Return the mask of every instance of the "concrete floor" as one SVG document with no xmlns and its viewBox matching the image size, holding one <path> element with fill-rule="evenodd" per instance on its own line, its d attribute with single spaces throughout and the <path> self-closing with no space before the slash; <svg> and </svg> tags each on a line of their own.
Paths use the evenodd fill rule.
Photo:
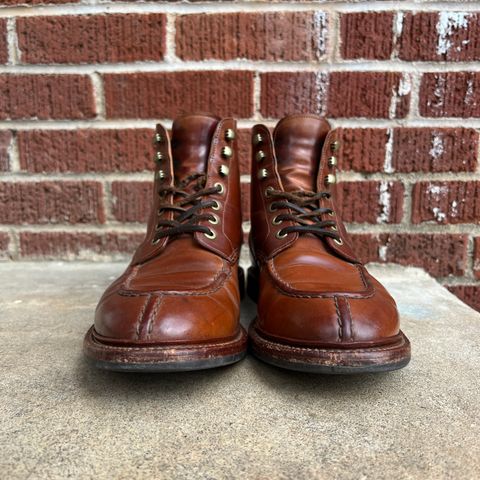
<svg viewBox="0 0 480 480">
<path fill-rule="evenodd" d="M 413 344 L 413 360 L 405 370 L 386 374 L 343 377 L 317 376 L 278 370 L 250 358 L 234 366 L 210 371 L 160 375 L 111 373 L 93 370 L 84 360 L 81 352 L 82 336 L 91 323 L 96 302 L 106 285 L 123 269 L 123 264 L 55 263 L 5 263 L 0 265 L 0 479 L 49 479 L 66 478 L 125 479 L 142 478 L 221 479 L 330 478 L 348 479 L 371 478 L 480 478 L 480 384 L 478 370 L 480 363 L 480 317 L 420 270 L 393 267 L 370 268 L 384 282 L 398 301 L 405 332 Z M 251 319 L 254 309 L 247 301 L 244 321 Z"/>
</svg>

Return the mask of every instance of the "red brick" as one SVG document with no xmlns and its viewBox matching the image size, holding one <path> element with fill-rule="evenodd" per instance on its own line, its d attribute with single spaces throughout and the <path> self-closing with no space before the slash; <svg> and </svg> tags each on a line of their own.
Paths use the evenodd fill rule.
<svg viewBox="0 0 480 480">
<path fill-rule="evenodd" d="M 386 150 L 386 146 L 388 139 L 388 133 L 386 129 L 374 128 L 340 128 L 340 133 L 341 149 L 338 158 L 338 166 L 340 170 L 347 171 L 353 171 L 369 173 L 374 172 L 382 172 L 384 169 Z"/>
<path fill-rule="evenodd" d="M 111 189 L 112 195 L 112 212 L 115 219 L 122 222 L 146 222 L 149 216 L 152 203 L 152 190 L 153 182 L 130 181 L 130 182 L 117 181 L 112 183 Z"/>
<path fill-rule="evenodd" d="M 9 251 L 10 237 L 7 233 L 4 232 L 0 232 L 0 259 L 6 259 L 10 257 Z"/>
<path fill-rule="evenodd" d="M 242 217 L 242 221 L 249 221 L 250 219 L 250 189 L 251 185 L 249 181 L 248 183 L 241 183 L 241 199 Z"/>
<path fill-rule="evenodd" d="M 210 59 L 233 60 L 238 58 L 255 60 L 278 61 L 315 61 L 325 55 L 327 23 L 325 15 L 321 12 L 267 12 L 265 13 L 234 13 L 181 15 L 176 19 L 176 54 L 184 60 L 199 60 Z"/>
<path fill-rule="evenodd" d="M 480 280 L 480 237 L 476 237 L 475 239 L 474 237 L 474 247 L 473 268 L 474 277 Z"/>
<path fill-rule="evenodd" d="M 102 199 L 103 191 L 101 184 L 91 181 L 80 182 L 70 181 L 52 181 L 32 182 L 0 182 L 0 224 L 21 224 L 104 223 L 105 219 Z"/>
<path fill-rule="evenodd" d="M 474 223 L 477 224 L 480 222 L 480 181 L 458 181 L 430 182 L 426 181 L 416 183 L 412 192 L 412 223 L 418 223 L 431 221 L 442 224 Z"/>
<path fill-rule="evenodd" d="M 3 19 L 0 19 L 0 63 L 4 64 L 7 63 L 8 59 L 8 53 L 7 30 L 7 23 L 6 19 L 1 18 Z"/>
<path fill-rule="evenodd" d="M 134 172 L 152 170 L 154 166 L 152 141 L 153 135 L 153 129 L 96 130 L 90 129 L 80 129 L 76 130 L 35 130 L 18 132 L 18 144 L 21 169 L 31 172 L 113 172 L 117 171 Z"/>
<path fill-rule="evenodd" d="M 414 13 L 408 12 L 404 13 L 402 33 L 399 40 L 399 57 L 404 60 L 413 61 L 474 61 L 480 59 L 480 17 L 479 13 L 463 12 L 422 12 Z"/>
<path fill-rule="evenodd" d="M 477 166 L 478 132 L 470 128 L 399 128 L 394 130 L 392 162 L 393 170 L 401 172 L 450 172 L 475 171 Z"/>
<path fill-rule="evenodd" d="M 447 72 L 445 73 L 424 73 L 421 82 L 419 98 L 419 110 L 421 115 L 425 117 L 480 117 L 480 72 Z"/>
<path fill-rule="evenodd" d="M 447 289 L 465 303 L 475 310 L 480 311 L 480 285 L 456 285 L 452 286 L 450 285 L 446 285 Z"/>
<path fill-rule="evenodd" d="M 0 76 L 0 119 L 72 119 L 93 118 L 95 114 L 93 91 L 90 77 L 79 75 L 27 75 L 5 74 Z"/>
<path fill-rule="evenodd" d="M 367 262 L 395 263 L 406 266 L 413 266 L 423 268 L 433 276 L 437 277 L 456 276 L 461 276 L 465 274 L 467 259 L 467 251 L 468 237 L 465 235 L 388 233 L 380 234 L 355 234 L 351 235 L 354 250 L 362 261 Z"/>
<path fill-rule="evenodd" d="M 261 112 L 264 117 L 269 118 L 279 118 L 289 114 L 298 113 L 321 113 L 324 111 L 326 98 L 325 91 L 328 85 L 327 76 L 323 74 L 316 74 L 312 72 L 270 72 L 261 74 Z"/>
<path fill-rule="evenodd" d="M 187 71 L 181 72 L 122 74 L 104 74 L 107 116 L 111 118 L 171 118 L 181 114 L 202 111 L 209 111 L 221 116 L 233 116 L 243 118 L 249 118 L 253 113 L 253 72 L 243 71 Z"/>
<path fill-rule="evenodd" d="M 251 171 L 251 130 L 247 128 L 245 129 L 238 129 L 238 139 L 237 144 L 238 148 L 239 162 L 240 173 L 250 175 Z"/>
<path fill-rule="evenodd" d="M 363 223 L 398 223 L 401 221 L 403 212 L 403 202 L 404 186 L 399 182 L 358 181 L 360 182 L 341 182 L 338 186 L 338 198 L 337 203 L 341 211 L 342 220 L 346 222 Z"/>
<path fill-rule="evenodd" d="M 2 6 L 8 6 L 27 5 L 31 5 L 52 4 L 78 3 L 79 0 L 2 0 Z"/>
<path fill-rule="evenodd" d="M 17 30 L 19 47 L 22 52 L 21 60 L 25 63 L 49 64 L 54 63 L 92 63 L 146 61 L 163 60 L 165 48 L 166 18 L 164 14 L 152 14 L 147 15 L 135 14 L 79 15 L 71 15 L 36 17 L 21 17 L 17 19 Z"/>
<path fill-rule="evenodd" d="M 360 12 L 354 13 L 342 14 L 340 22 L 341 34 L 341 54 L 344 59 L 371 59 L 386 60 L 390 58 L 393 50 L 393 12 Z"/>
<path fill-rule="evenodd" d="M 410 79 L 407 74 L 403 75 L 398 72 L 330 72 L 327 110 L 329 117 L 399 118 L 404 118 L 408 112 L 410 93 Z"/>
<path fill-rule="evenodd" d="M 94 254 L 105 254 L 109 255 L 122 254 L 132 254 L 144 237 L 144 233 L 125 233 L 109 232 L 103 233 L 81 232 L 58 232 L 20 232 L 20 253 L 22 257 L 77 259 L 91 259 Z"/>
<path fill-rule="evenodd" d="M 5 171 L 9 170 L 9 148 L 11 144 L 12 135 L 10 131 L 0 131 L 0 171 Z"/>
</svg>

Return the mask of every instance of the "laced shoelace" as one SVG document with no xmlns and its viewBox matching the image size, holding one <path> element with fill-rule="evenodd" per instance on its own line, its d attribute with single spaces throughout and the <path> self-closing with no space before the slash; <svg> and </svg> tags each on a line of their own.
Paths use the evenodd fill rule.
<svg viewBox="0 0 480 480">
<path fill-rule="evenodd" d="M 331 208 L 318 207 L 318 201 L 323 198 L 330 198 L 330 192 L 320 192 L 316 193 L 309 191 L 301 191 L 285 192 L 273 189 L 269 189 L 268 196 L 273 197 L 274 201 L 270 205 L 271 211 L 287 208 L 293 211 L 292 213 L 284 213 L 277 215 L 274 219 L 274 223 L 279 224 L 284 221 L 290 221 L 296 224 L 285 227 L 278 232 L 281 238 L 293 232 L 314 234 L 318 236 L 330 237 L 339 242 L 341 241 L 340 235 L 338 234 L 335 221 L 325 221 L 320 218 L 321 214 L 328 214 L 333 216 L 334 212 Z"/>
<path fill-rule="evenodd" d="M 161 238 L 188 233 L 201 232 L 209 236 L 213 235 L 211 229 L 206 226 L 197 224 L 203 220 L 208 220 L 216 223 L 217 219 L 212 213 L 201 213 L 203 209 L 219 206 L 217 201 L 208 199 L 202 200 L 202 198 L 222 191 L 222 187 L 219 183 L 212 187 L 205 188 L 206 174 L 195 173 L 180 181 L 177 186 L 166 185 L 161 187 L 158 192 L 161 198 L 165 198 L 169 194 L 173 194 L 173 198 L 172 203 L 160 203 L 158 214 L 168 211 L 173 211 L 179 214 L 172 220 L 163 219 L 159 220 L 156 226 L 156 231 L 152 243 L 157 243 Z M 190 191 L 184 189 L 195 182 Z"/>
</svg>

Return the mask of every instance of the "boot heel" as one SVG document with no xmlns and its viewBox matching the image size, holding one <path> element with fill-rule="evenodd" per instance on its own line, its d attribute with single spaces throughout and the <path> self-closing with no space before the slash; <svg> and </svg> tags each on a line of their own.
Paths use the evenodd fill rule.
<svg viewBox="0 0 480 480">
<path fill-rule="evenodd" d="M 256 303 L 258 301 L 259 293 L 259 270 L 257 266 L 252 266 L 248 268 L 247 279 L 247 293 L 250 299 Z"/>
</svg>

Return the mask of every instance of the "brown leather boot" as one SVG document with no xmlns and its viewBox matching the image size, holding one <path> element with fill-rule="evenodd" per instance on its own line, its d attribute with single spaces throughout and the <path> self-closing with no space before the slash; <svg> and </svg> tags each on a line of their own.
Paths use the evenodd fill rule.
<svg viewBox="0 0 480 480">
<path fill-rule="evenodd" d="M 266 126 L 258 125 L 253 128 L 253 162 L 251 193 L 251 224 L 250 247 L 256 265 L 249 270 L 248 285 L 249 294 L 258 299 L 258 314 L 249 331 L 253 353 L 261 359 L 274 365 L 294 370 L 328 373 L 376 372 L 403 368 L 410 360 L 410 343 L 399 328 L 399 319 L 395 302 L 382 285 L 371 276 L 355 256 L 335 204 L 335 173 L 338 157 L 343 150 L 336 133 L 324 119 L 308 115 L 289 116 L 278 123 L 272 137 Z"/>
<path fill-rule="evenodd" d="M 84 343 L 85 354 L 100 368 L 115 370 L 146 371 L 192 370 L 216 367 L 237 362 L 246 354 L 246 333 L 239 323 L 240 294 L 239 279 L 243 286 L 242 270 L 238 266 L 239 253 L 242 241 L 240 191 L 234 120 L 200 115 L 179 117 L 173 124 L 171 142 L 167 131 L 162 125 L 157 125 L 155 138 L 156 162 L 153 204 L 145 239 L 139 247 L 126 271 L 106 290 L 96 309 L 94 326 L 87 332 Z"/>
</svg>

